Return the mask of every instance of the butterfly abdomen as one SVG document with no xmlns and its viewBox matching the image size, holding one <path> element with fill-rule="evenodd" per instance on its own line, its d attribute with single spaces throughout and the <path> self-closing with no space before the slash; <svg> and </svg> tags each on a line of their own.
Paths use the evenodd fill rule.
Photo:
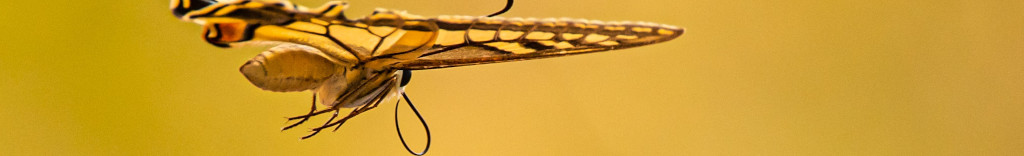
<svg viewBox="0 0 1024 156">
<path fill-rule="evenodd" d="M 321 85 L 326 80 L 335 74 L 339 68 L 335 64 L 318 54 L 320 51 L 311 47 L 292 44 L 285 44 L 273 48 L 260 54 L 243 65 L 240 70 L 251 83 L 260 88 L 266 90 L 282 92 L 295 91 L 303 91 L 315 88 Z"/>
</svg>

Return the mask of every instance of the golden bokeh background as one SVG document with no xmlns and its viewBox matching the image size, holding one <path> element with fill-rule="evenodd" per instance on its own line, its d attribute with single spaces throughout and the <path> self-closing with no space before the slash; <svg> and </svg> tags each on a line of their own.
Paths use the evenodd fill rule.
<svg viewBox="0 0 1024 156">
<path fill-rule="evenodd" d="M 570 17 L 615 21 L 648 21 L 686 27 L 686 35 L 669 42 L 626 50 L 551 59 L 418 71 L 407 90 L 432 128 L 434 140 L 428 155 L 1017 155 L 1024 151 L 1024 0 L 967 1 L 963 0 L 836 0 L 742 1 L 686 0 L 617 1 L 613 0 L 521 0 L 503 17 Z M 165 0 L 127 1 L 16 1 L 0 4 L 0 111 L 0 155 L 408 155 L 395 135 L 391 102 L 349 121 L 337 132 L 327 132 L 308 140 L 298 140 L 308 128 L 325 120 L 319 117 L 295 130 L 280 132 L 285 117 L 303 114 L 308 108 L 310 93 L 282 93 L 263 91 L 249 84 L 237 69 L 243 62 L 269 47 L 219 49 L 200 40 L 201 27 L 174 19 Z M 349 17 L 362 17 L 376 7 L 403 9 L 418 15 L 485 15 L 502 8 L 503 0 L 427 0 L 405 1 L 381 0 L 350 0 Z M 414 149 L 422 149 L 424 138 L 408 108 L 402 105 L 403 125 Z M 325 0 L 294 1 L 305 6 L 320 6 Z"/>
</svg>

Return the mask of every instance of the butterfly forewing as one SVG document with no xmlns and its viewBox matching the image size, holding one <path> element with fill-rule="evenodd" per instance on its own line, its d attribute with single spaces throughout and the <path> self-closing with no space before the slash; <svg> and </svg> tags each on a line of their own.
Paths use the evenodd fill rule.
<svg viewBox="0 0 1024 156">
<path fill-rule="evenodd" d="M 398 69 L 427 69 L 491 63 L 571 55 L 625 48 L 651 44 L 674 39 L 683 33 L 683 29 L 665 25 L 658 25 L 650 23 L 610 22 L 591 21 L 578 19 L 536 19 L 476 17 L 462 16 L 442 16 L 434 19 L 438 28 L 437 38 L 431 48 L 426 50 L 418 59 L 406 61 L 393 65 Z"/>
</svg>

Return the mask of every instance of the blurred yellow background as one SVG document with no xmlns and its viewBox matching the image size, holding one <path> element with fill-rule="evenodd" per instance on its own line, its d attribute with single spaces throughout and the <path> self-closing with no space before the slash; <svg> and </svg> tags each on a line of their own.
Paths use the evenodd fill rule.
<svg viewBox="0 0 1024 156">
<path fill-rule="evenodd" d="M 503 17 L 569 17 L 614 21 L 648 21 L 686 27 L 686 34 L 670 42 L 624 50 L 568 57 L 486 65 L 417 71 L 407 90 L 431 126 L 434 140 L 428 155 L 1017 155 L 1024 151 L 1024 0 L 923 0 L 753 1 L 673 0 L 624 1 L 606 0 L 521 0 Z M 280 132 L 286 117 L 307 112 L 310 92 L 282 93 L 263 91 L 249 84 L 237 69 L 242 63 L 269 47 L 221 49 L 202 42 L 200 26 L 174 19 L 165 0 L 127 1 L 14 1 L 0 6 L 0 118 L 5 131 L 0 134 L 0 155 L 408 155 L 395 135 L 391 102 L 347 122 L 339 131 L 300 141 L 307 129 L 324 121 L 319 117 L 293 130 Z M 485 15 L 501 9 L 503 0 L 351 0 L 347 15 L 360 18 L 376 7 L 400 9 L 430 17 L 440 15 Z M 402 105 L 404 127 L 414 149 L 423 148 L 423 136 L 408 108 Z M 325 0 L 302 0 L 295 3 L 315 8 Z"/>
</svg>

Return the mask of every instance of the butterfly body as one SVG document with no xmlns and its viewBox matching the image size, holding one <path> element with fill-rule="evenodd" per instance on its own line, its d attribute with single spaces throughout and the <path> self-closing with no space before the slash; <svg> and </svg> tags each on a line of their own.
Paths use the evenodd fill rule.
<svg viewBox="0 0 1024 156">
<path fill-rule="evenodd" d="M 217 46 L 231 47 L 257 43 L 285 43 L 261 54 L 244 64 L 240 70 L 254 85 L 266 90 L 283 92 L 312 90 L 321 98 L 319 102 L 331 108 L 317 111 L 315 105 L 308 115 L 293 118 L 305 121 L 308 117 L 331 111 L 337 112 L 340 107 L 359 107 L 343 120 L 375 106 L 381 101 L 402 92 L 403 77 L 408 77 L 406 70 L 430 69 L 534 59 L 581 54 L 627 48 L 667 41 L 682 35 L 683 29 L 672 26 L 641 22 L 604 22 L 578 19 L 477 17 L 471 16 L 442 16 L 429 18 L 394 10 L 378 9 L 372 14 L 359 19 L 347 19 L 343 13 L 348 4 L 341 2 L 330 2 L 316 9 L 310 9 L 279 0 L 217 2 L 210 0 L 172 0 L 171 11 L 181 19 L 203 25 L 205 41 Z M 318 129 L 334 124 L 326 124 Z"/>
</svg>

